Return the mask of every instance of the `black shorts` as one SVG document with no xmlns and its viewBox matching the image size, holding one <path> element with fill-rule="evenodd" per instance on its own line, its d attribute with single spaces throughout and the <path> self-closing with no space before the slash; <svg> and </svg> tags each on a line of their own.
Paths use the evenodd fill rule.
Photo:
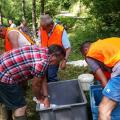
<svg viewBox="0 0 120 120">
<path fill-rule="evenodd" d="M 5 104 L 8 109 L 15 109 L 20 108 L 26 105 L 25 97 L 24 96 L 24 92 L 22 88 L 22 87 L 17 84 L 7 85 L 9 84 L 0 83 L 0 103 L 1 103 Z"/>
</svg>

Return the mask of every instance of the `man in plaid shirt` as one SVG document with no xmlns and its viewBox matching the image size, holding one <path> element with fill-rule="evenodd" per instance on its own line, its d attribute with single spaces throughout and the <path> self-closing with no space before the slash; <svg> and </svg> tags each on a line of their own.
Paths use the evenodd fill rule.
<svg viewBox="0 0 120 120">
<path fill-rule="evenodd" d="M 5 51 L 7 51 L 17 48 L 22 47 L 28 45 L 33 45 L 34 43 L 34 41 L 28 36 L 30 35 L 23 34 L 25 33 L 19 31 L 19 30 L 11 28 L 1 27 L 0 30 L 0 38 L 2 38 L 0 41 L 3 39 L 4 39 L 5 44 L 4 45 Z M 2 104 L 0 104 L 0 118 L 3 120 L 4 117 L 4 120 L 8 119 L 13 120 L 12 117 L 12 112 L 11 110 L 7 110 L 5 106 Z M 26 90 L 28 85 L 27 81 L 25 83 L 24 81 L 24 85 L 22 82 L 21 84 L 25 92 Z M 4 53 L 2 52 L 4 51 L 0 51 L 0 54 Z M 26 91 L 24 94 L 26 95 Z"/>
<path fill-rule="evenodd" d="M 53 45 L 48 48 L 42 48 L 35 46 L 26 46 L 21 48 L 15 49 L 11 51 L 7 52 L 0 56 L 0 102 L 4 104 L 10 109 L 14 109 L 15 111 L 15 120 L 26 120 L 25 112 L 26 110 L 26 104 L 22 89 L 19 84 L 20 83 L 33 78 L 34 76 L 34 80 L 32 82 L 32 87 L 34 95 L 36 96 L 38 100 L 42 100 L 45 107 L 49 107 L 49 104 L 47 86 L 46 80 L 45 78 L 46 72 L 48 65 L 55 61 L 59 61 L 63 60 L 65 56 L 65 49 L 57 45 Z M 41 91 L 42 88 L 43 90 L 43 92 L 39 92 Z"/>
</svg>

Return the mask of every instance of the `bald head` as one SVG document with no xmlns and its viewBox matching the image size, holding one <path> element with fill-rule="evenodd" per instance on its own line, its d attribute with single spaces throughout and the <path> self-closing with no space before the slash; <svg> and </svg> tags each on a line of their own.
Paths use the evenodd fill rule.
<svg viewBox="0 0 120 120">
<path fill-rule="evenodd" d="M 0 38 L 1 38 L 5 39 L 5 35 L 6 35 L 7 28 L 3 27 L 1 27 L 0 30 Z"/>
<path fill-rule="evenodd" d="M 40 23 L 43 28 L 46 28 L 50 26 L 53 22 L 53 20 L 50 14 L 49 13 L 45 13 L 41 15 L 41 23 Z"/>
</svg>

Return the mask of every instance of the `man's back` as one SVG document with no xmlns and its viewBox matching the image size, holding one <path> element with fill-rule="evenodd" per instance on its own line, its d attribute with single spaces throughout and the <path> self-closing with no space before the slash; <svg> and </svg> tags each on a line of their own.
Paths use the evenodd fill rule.
<svg viewBox="0 0 120 120">
<path fill-rule="evenodd" d="M 12 34 L 13 33 L 17 33 L 18 35 L 18 41 L 19 47 L 22 47 L 26 45 L 31 45 L 31 44 L 28 39 L 23 35 L 25 34 L 23 34 L 19 31 L 15 29 L 13 29 L 9 31 L 8 34 L 9 36 L 10 32 Z"/>
<path fill-rule="evenodd" d="M 16 48 L 22 47 L 28 45 L 32 45 L 36 43 L 31 39 L 31 37 L 29 35 L 25 34 L 25 33 L 13 28 L 7 28 L 5 36 L 4 40 L 5 38 L 5 50 L 8 51 L 13 49 Z"/>
<path fill-rule="evenodd" d="M 91 44 L 91 45 L 87 54 L 87 57 L 90 57 L 96 59 L 101 62 L 105 64 L 105 65 L 109 67 L 113 67 L 119 60 L 120 62 L 120 38 L 114 37 L 110 38 L 104 39 L 103 40 L 99 40 Z"/>
<path fill-rule="evenodd" d="M 40 48 L 36 46 L 27 46 L 17 49 L 15 49 L 0 56 L 0 76 L 1 82 L 9 84 L 17 83 L 23 81 L 23 80 L 27 80 L 33 78 L 33 76 L 40 77 L 44 75 L 44 71 L 46 68 L 48 64 L 48 50 L 44 48 Z"/>
</svg>

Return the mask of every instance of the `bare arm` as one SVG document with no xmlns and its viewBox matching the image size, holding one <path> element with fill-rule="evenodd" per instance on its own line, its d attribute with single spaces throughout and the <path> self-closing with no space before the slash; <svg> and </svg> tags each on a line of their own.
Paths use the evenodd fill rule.
<svg viewBox="0 0 120 120">
<path fill-rule="evenodd" d="M 68 59 L 71 52 L 71 48 L 67 48 L 66 51 L 66 55 L 65 59 Z"/>
<path fill-rule="evenodd" d="M 60 67 L 61 69 L 65 69 L 66 67 L 66 63 L 71 52 L 71 47 L 70 43 L 66 30 L 64 30 L 63 33 L 62 37 L 62 41 L 63 47 L 64 47 L 66 51 L 66 55 L 64 60 L 61 62 Z"/>
<path fill-rule="evenodd" d="M 50 103 L 48 97 L 48 85 L 46 79 L 42 79 L 35 77 L 32 83 L 32 90 L 37 99 L 44 104 L 45 107 L 50 107 Z"/>
<path fill-rule="evenodd" d="M 66 67 L 66 63 L 71 52 L 71 48 L 67 48 L 66 51 L 66 55 L 65 59 L 61 62 L 60 67 L 61 69 L 65 69 Z"/>
<path fill-rule="evenodd" d="M 42 85 L 43 94 L 44 96 L 48 96 L 48 85 L 46 77 L 45 78 Z"/>
<path fill-rule="evenodd" d="M 13 50 L 14 48 L 18 48 L 19 46 L 18 39 L 19 35 L 20 34 L 15 31 L 11 31 L 8 35 L 8 37 L 12 45 Z"/>
<path fill-rule="evenodd" d="M 48 108 L 49 106 L 50 108 L 50 102 L 48 96 L 48 85 L 46 77 L 43 82 L 42 87 L 44 98 L 43 102 L 44 106 Z"/>
<path fill-rule="evenodd" d="M 35 77 L 33 80 L 32 85 L 32 89 L 33 93 L 39 101 L 40 98 L 41 100 L 42 94 L 41 93 L 43 80 L 39 78 Z"/>
<path fill-rule="evenodd" d="M 107 83 L 107 79 L 105 75 L 104 74 L 101 69 L 98 69 L 95 74 L 100 78 L 100 81 L 103 87 L 105 87 Z"/>
</svg>

